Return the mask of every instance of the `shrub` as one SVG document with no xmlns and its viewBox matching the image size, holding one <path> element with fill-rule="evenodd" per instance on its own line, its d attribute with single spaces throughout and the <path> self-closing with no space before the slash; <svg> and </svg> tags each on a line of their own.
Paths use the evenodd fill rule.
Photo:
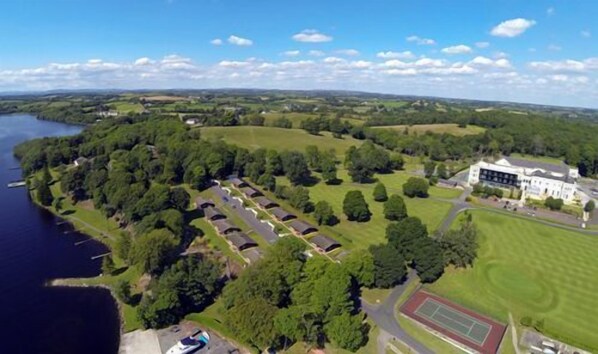
<svg viewBox="0 0 598 354">
<path fill-rule="evenodd" d="M 424 198 L 428 197 L 429 182 L 424 179 L 415 177 L 410 177 L 407 182 L 403 186 L 403 193 L 407 196 L 411 198 L 416 197 Z"/>
<path fill-rule="evenodd" d="M 380 202 L 386 201 L 388 198 L 386 189 L 384 184 L 380 182 L 378 183 L 377 183 L 373 191 L 373 196 L 375 201 Z"/>
<path fill-rule="evenodd" d="M 547 207 L 551 210 L 561 210 L 562 207 L 564 203 L 562 199 L 558 198 L 548 197 L 545 201 L 545 206 Z"/>
<path fill-rule="evenodd" d="M 526 327 L 531 327 L 533 322 L 533 320 L 532 318 L 528 316 L 523 316 L 520 321 L 521 325 L 525 326 Z"/>
</svg>

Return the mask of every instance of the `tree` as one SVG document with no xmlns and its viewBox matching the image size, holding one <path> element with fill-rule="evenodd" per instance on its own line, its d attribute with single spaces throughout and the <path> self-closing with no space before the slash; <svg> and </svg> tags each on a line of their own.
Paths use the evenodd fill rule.
<svg viewBox="0 0 598 354">
<path fill-rule="evenodd" d="M 394 221 L 398 221 L 403 219 L 407 217 L 407 211 L 405 203 L 402 197 L 394 193 L 384 204 L 384 215 L 386 219 Z"/>
<path fill-rule="evenodd" d="M 42 179 L 42 183 L 44 183 L 48 185 L 52 182 L 52 177 L 49 168 L 46 166 L 43 170 Z"/>
<path fill-rule="evenodd" d="M 410 177 L 407 182 L 403 184 L 403 194 L 411 198 L 416 197 L 424 198 L 428 197 L 429 183 L 425 179 L 414 177 Z"/>
<path fill-rule="evenodd" d="M 270 191 L 274 191 L 276 187 L 276 180 L 274 176 L 269 172 L 268 171 L 259 177 L 257 183 L 262 186 L 267 190 Z"/>
<path fill-rule="evenodd" d="M 449 230 L 439 236 L 440 245 L 443 250 L 445 265 L 452 264 L 457 267 L 466 267 L 473 264 L 473 262 L 477 256 L 477 250 L 478 246 L 477 241 L 477 229 L 474 223 L 471 220 L 465 219 L 458 230 Z"/>
<path fill-rule="evenodd" d="M 313 206 L 310 200 L 309 194 L 309 190 L 302 186 L 297 186 L 291 188 L 288 196 L 289 202 L 293 207 L 300 210 L 304 212 L 308 212 L 312 210 Z"/>
<path fill-rule="evenodd" d="M 345 312 L 340 315 L 335 317 L 323 327 L 327 336 L 336 346 L 353 352 L 363 346 L 367 340 L 366 334 L 368 329 L 363 323 L 364 319 L 363 314 L 360 314 L 352 316 L 349 312 Z"/>
<path fill-rule="evenodd" d="M 388 243 L 399 251 L 406 260 L 411 260 L 414 256 L 415 249 L 417 249 L 421 239 L 428 238 L 428 235 L 426 227 L 418 217 L 408 217 L 398 222 L 390 223 L 386 229 L 386 238 L 388 239 Z"/>
<path fill-rule="evenodd" d="M 380 182 L 379 181 L 374 188 L 373 193 L 374 200 L 378 202 L 382 202 L 387 200 L 388 198 L 386 188 L 384 184 Z"/>
<path fill-rule="evenodd" d="M 168 289 L 164 289 L 157 297 L 153 295 L 147 294 L 144 295 L 138 307 L 138 317 L 144 328 L 161 328 L 176 323 L 180 315 L 179 315 L 181 306 L 177 291 L 173 288 Z"/>
<path fill-rule="evenodd" d="M 589 213 L 593 211 L 595 208 L 595 202 L 593 200 L 589 200 L 585 205 L 584 207 L 584 211 Z"/>
<path fill-rule="evenodd" d="M 61 197 L 57 198 L 55 198 L 53 202 L 53 206 L 57 213 L 60 213 L 63 208 L 63 198 Z"/>
<path fill-rule="evenodd" d="M 37 200 L 41 205 L 46 206 L 51 206 L 54 199 L 54 198 L 48 184 L 41 181 L 42 182 L 38 182 L 37 193 Z"/>
<path fill-rule="evenodd" d="M 559 198 L 554 198 L 551 196 L 545 200 L 545 206 L 554 211 L 557 210 L 561 210 L 561 209 L 564 204 L 563 200 Z"/>
<path fill-rule="evenodd" d="M 169 263 L 178 244 L 177 240 L 171 232 L 165 229 L 157 229 L 145 235 L 143 235 L 135 242 L 133 250 L 133 261 L 141 265 L 143 271 L 154 274 L 160 271 Z"/>
<path fill-rule="evenodd" d="M 359 286 L 371 287 L 374 283 L 375 275 L 374 260 L 372 254 L 369 252 L 361 253 L 363 252 L 352 252 L 343 259 L 342 265 L 355 280 Z"/>
<path fill-rule="evenodd" d="M 301 183 L 305 181 L 310 176 L 310 172 L 305 157 L 302 153 L 295 151 L 285 151 L 280 155 L 281 157 L 284 173 L 292 184 L 296 185 Z"/>
<path fill-rule="evenodd" d="M 115 266 L 112 257 L 109 255 L 103 257 L 102 262 L 102 272 L 106 275 L 111 275 L 114 271 L 115 270 Z"/>
<path fill-rule="evenodd" d="M 442 163 L 439 163 L 437 167 L 437 176 L 442 179 L 446 179 L 450 176 L 448 176 L 448 171 L 446 165 Z"/>
<path fill-rule="evenodd" d="M 178 209 L 180 211 L 185 211 L 189 205 L 190 200 L 190 196 L 185 189 L 180 187 L 176 187 L 171 190 L 170 194 L 171 202 L 174 208 Z"/>
<path fill-rule="evenodd" d="M 434 175 L 434 174 L 436 167 L 436 163 L 433 161 L 428 161 L 424 163 L 424 173 L 426 178 L 429 178 Z"/>
<path fill-rule="evenodd" d="M 319 226 L 320 225 L 335 225 L 338 221 L 337 217 L 335 216 L 332 208 L 328 202 L 324 201 L 320 201 L 315 204 L 314 212 L 314 216 Z"/>
<path fill-rule="evenodd" d="M 429 237 L 425 237 L 418 240 L 417 246 L 413 254 L 413 263 L 418 275 L 423 283 L 433 282 L 441 276 L 444 270 L 444 261 L 442 249 L 437 241 Z"/>
<path fill-rule="evenodd" d="M 407 274 L 404 258 L 402 256 L 395 248 L 387 244 L 388 245 L 382 245 L 372 246 L 369 248 L 373 258 L 374 268 L 374 285 L 379 288 L 389 288 L 402 282 L 405 278 Z"/>
<path fill-rule="evenodd" d="M 243 341 L 251 344 L 260 349 L 265 349 L 275 344 L 279 335 L 274 325 L 274 320 L 279 308 L 259 297 L 255 297 L 242 304 L 239 304 L 227 311 L 225 319 L 226 327 L 230 329 L 237 337 Z"/>
<path fill-rule="evenodd" d="M 343 213 L 347 216 L 348 220 L 362 222 L 369 221 L 371 214 L 369 210 L 368 206 L 361 191 L 355 190 L 353 191 L 349 191 L 345 196 L 343 203 Z"/>
<path fill-rule="evenodd" d="M 313 170 L 320 170 L 321 165 L 321 161 L 320 152 L 317 146 L 313 145 L 308 145 L 305 149 L 305 156 L 309 167 Z"/>
<path fill-rule="evenodd" d="M 326 183 L 331 183 L 337 180 L 337 175 L 336 158 L 333 150 L 326 152 L 322 153 L 320 157 L 320 167 L 322 178 Z"/>
</svg>

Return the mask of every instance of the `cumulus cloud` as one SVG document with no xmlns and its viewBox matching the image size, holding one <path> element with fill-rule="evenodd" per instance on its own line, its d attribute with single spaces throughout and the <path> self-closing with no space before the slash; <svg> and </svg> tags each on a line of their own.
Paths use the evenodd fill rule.
<svg viewBox="0 0 598 354">
<path fill-rule="evenodd" d="M 145 66 L 150 65 L 154 63 L 154 61 L 147 57 L 143 57 L 136 60 L 135 59 L 134 65 L 137 66 Z"/>
<path fill-rule="evenodd" d="M 497 68 L 510 68 L 511 66 L 510 62 L 506 59 L 502 58 L 495 60 L 482 56 L 477 56 L 469 62 L 470 65 L 475 66 L 485 66 Z"/>
<path fill-rule="evenodd" d="M 490 46 L 490 43 L 489 42 L 481 41 L 482 42 L 477 42 L 475 43 L 476 47 L 481 48 L 486 48 Z"/>
<path fill-rule="evenodd" d="M 231 44 L 239 46 L 249 46 L 253 45 L 253 41 L 249 39 L 244 38 L 234 35 L 232 35 L 228 37 L 228 42 Z"/>
<path fill-rule="evenodd" d="M 518 36 L 525 32 L 528 29 L 536 24 L 536 21 L 522 18 L 517 18 L 502 22 L 491 30 L 491 35 L 501 37 L 508 37 L 510 38 Z"/>
<path fill-rule="evenodd" d="M 422 38 L 416 35 L 413 35 L 408 37 L 405 39 L 409 42 L 413 42 L 419 45 L 435 45 L 436 43 L 436 41 L 432 39 L 426 38 Z"/>
<path fill-rule="evenodd" d="M 391 51 L 388 51 L 384 52 L 379 52 L 375 55 L 379 58 L 386 59 L 412 59 L 416 56 L 410 51 L 397 52 Z"/>
<path fill-rule="evenodd" d="M 213 45 L 219 46 L 223 44 L 223 42 L 220 38 L 217 38 L 213 39 L 209 42 Z"/>
<path fill-rule="evenodd" d="M 336 57 L 330 56 L 332 57 L 326 57 L 323 61 L 324 63 L 331 64 L 346 62 L 346 60 L 342 58 Z"/>
<path fill-rule="evenodd" d="M 290 50 L 288 51 L 283 52 L 280 54 L 286 56 L 291 57 L 295 57 L 301 54 L 299 50 Z"/>
<path fill-rule="evenodd" d="M 340 50 L 336 50 L 335 53 L 340 55 L 351 56 L 357 56 L 361 53 L 358 50 L 354 49 L 342 49 Z"/>
<path fill-rule="evenodd" d="M 303 42 L 314 43 L 329 42 L 333 40 L 333 37 L 322 33 L 314 29 L 306 29 L 292 36 L 292 39 L 296 41 Z"/>
<path fill-rule="evenodd" d="M 461 44 L 444 48 L 441 51 L 446 54 L 452 55 L 459 54 L 465 54 L 470 53 L 473 51 L 472 50 L 469 46 Z"/>
</svg>

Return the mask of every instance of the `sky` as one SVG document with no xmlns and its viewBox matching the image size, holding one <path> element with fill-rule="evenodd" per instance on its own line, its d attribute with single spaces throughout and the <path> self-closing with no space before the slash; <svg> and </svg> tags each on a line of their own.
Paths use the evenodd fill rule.
<svg viewBox="0 0 598 354">
<path fill-rule="evenodd" d="M 279 89 L 338 89 L 413 95 L 522 102 L 598 108 L 598 0 L 466 0 L 305 0 L 301 1 L 259 0 L 0 0 L 0 92 L 64 89 L 270 88 Z"/>
</svg>

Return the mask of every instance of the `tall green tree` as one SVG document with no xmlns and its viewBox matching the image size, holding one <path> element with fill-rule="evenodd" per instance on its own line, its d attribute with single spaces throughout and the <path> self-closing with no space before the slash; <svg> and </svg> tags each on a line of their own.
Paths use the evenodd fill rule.
<svg viewBox="0 0 598 354">
<path fill-rule="evenodd" d="M 39 183 L 38 181 L 37 194 L 37 200 L 41 205 L 46 206 L 51 206 L 54 199 L 52 193 L 48 184 L 43 182 L 44 181 L 40 181 Z"/>
<path fill-rule="evenodd" d="M 407 209 L 404 201 L 402 197 L 394 193 L 384 204 L 384 215 L 386 219 L 393 221 L 399 221 L 407 217 Z"/>
<path fill-rule="evenodd" d="M 388 197 L 385 185 L 379 181 L 374 188 L 373 192 L 373 196 L 374 200 L 378 202 L 382 202 L 387 201 Z"/>
<path fill-rule="evenodd" d="M 428 197 L 429 182 L 424 179 L 415 177 L 410 177 L 407 182 L 403 184 L 403 194 L 411 198 L 415 197 L 426 198 Z"/>
<path fill-rule="evenodd" d="M 361 191 L 354 190 L 346 193 L 343 203 L 343 213 L 347 216 L 348 220 L 361 222 L 370 221 L 371 213 Z"/>
<path fill-rule="evenodd" d="M 349 312 L 345 312 L 335 317 L 325 325 L 324 329 L 328 338 L 338 347 L 354 352 L 365 344 L 367 340 L 367 327 L 364 323 L 364 316 L 361 314 L 352 316 Z"/>
<path fill-rule="evenodd" d="M 333 210 L 329 203 L 325 201 L 320 201 L 315 204 L 314 211 L 314 216 L 319 226 L 320 225 L 333 225 L 338 222 L 337 218 L 334 214 Z"/>
<path fill-rule="evenodd" d="M 389 288 L 394 286 L 403 282 L 407 274 L 405 261 L 401 254 L 397 250 L 397 249 L 387 244 L 387 245 L 370 246 L 370 251 L 373 257 L 374 269 L 374 285 L 379 288 Z"/>
</svg>

